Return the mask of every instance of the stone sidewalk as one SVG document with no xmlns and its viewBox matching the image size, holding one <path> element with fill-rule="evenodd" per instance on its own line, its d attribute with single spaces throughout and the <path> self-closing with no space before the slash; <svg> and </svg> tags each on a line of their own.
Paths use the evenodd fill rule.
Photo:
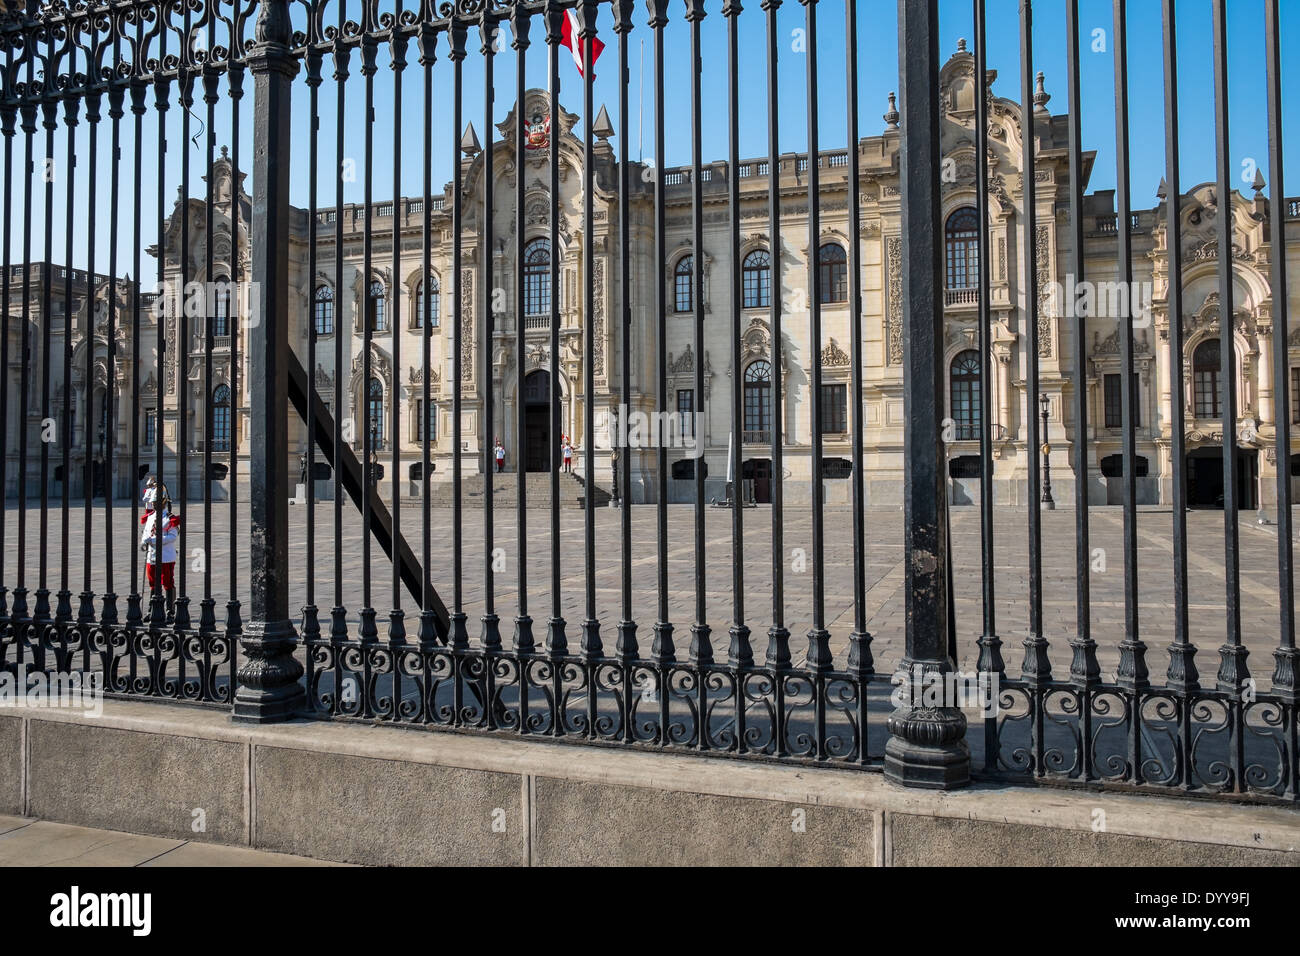
<svg viewBox="0 0 1300 956">
<path fill-rule="evenodd" d="M 231 846 L 170 839 L 68 825 L 28 818 L 0 815 L 0 866 L 154 867 L 335 866 L 343 865 L 302 857 Z"/>
</svg>

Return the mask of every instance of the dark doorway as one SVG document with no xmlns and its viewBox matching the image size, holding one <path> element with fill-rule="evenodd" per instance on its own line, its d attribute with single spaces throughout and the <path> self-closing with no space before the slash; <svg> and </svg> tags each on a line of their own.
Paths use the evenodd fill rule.
<svg viewBox="0 0 1300 956">
<path fill-rule="evenodd" d="M 1224 508 L 1223 454 L 1221 448 L 1202 448 L 1190 452 L 1187 459 L 1188 502 L 1190 507 L 1205 508 Z M 1243 450 L 1238 449 L 1236 459 L 1237 507 L 1241 510 L 1253 510 L 1258 507 L 1256 488 L 1258 473 L 1258 452 L 1252 449 Z"/>
<path fill-rule="evenodd" d="M 525 377 L 523 389 L 523 408 L 526 443 L 525 469 L 530 472 L 548 472 L 550 467 L 550 376 L 546 370 L 536 370 Z"/>
<path fill-rule="evenodd" d="M 752 480 L 752 489 L 753 499 L 757 504 L 771 504 L 772 463 L 770 459 L 748 459 L 742 463 L 742 478 L 747 481 Z"/>
</svg>

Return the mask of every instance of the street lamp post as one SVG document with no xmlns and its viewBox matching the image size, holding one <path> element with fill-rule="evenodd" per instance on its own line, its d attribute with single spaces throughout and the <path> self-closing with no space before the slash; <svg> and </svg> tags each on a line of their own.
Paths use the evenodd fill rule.
<svg viewBox="0 0 1300 956">
<path fill-rule="evenodd" d="M 1047 440 L 1048 426 L 1049 398 L 1044 392 L 1039 399 L 1044 440 L 1042 445 L 1043 465 L 1043 487 L 1041 502 L 1049 510 L 1055 510 L 1055 503 L 1051 491 L 1050 468 L 1050 444 Z"/>
<path fill-rule="evenodd" d="M 612 487 L 612 494 L 609 505 L 616 508 L 621 506 L 619 494 L 619 449 L 617 443 L 617 436 L 619 436 L 617 410 L 611 413 L 611 421 L 614 439 L 611 443 Z"/>
</svg>

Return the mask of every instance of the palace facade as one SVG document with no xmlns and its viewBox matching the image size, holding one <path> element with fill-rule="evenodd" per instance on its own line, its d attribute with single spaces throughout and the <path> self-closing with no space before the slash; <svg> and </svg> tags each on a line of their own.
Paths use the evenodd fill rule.
<svg viewBox="0 0 1300 956">
<path fill-rule="evenodd" d="M 548 94 L 532 89 L 521 107 L 530 119 L 525 143 L 516 143 L 514 112 L 496 127 L 491 169 L 471 128 L 462 144 L 462 256 L 458 275 L 452 257 L 451 186 L 433 198 L 431 276 L 423 275 L 423 199 L 402 197 L 371 206 L 372 269 L 363 269 L 364 205 L 316 210 L 314 271 L 309 269 L 310 213 L 293 210 L 290 344 L 305 367 L 310 329 L 316 330 L 315 386 L 358 452 L 371 427 L 386 468 L 398 442 L 404 482 L 421 459 L 421 422 L 428 421 L 438 482 L 452 475 L 452 389 L 460 388 L 463 472 L 480 472 L 485 447 L 502 438 L 510 470 L 548 468 L 552 296 L 559 311 L 561 429 L 576 445 L 575 471 L 590 450 L 599 486 L 612 483 L 610 412 L 621 404 L 620 356 L 624 296 L 631 308 L 631 411 L 698 412 L 709 497 L 722 497 L 730 441 L 739 440 L 756 498 L 770 493 L 772 428 L 784 435 L 787 500 L 808 500 L 813 428 L 823 433 L 828 500 L 848 502 L 852 429 L 864 426 L 867 496 L 871 506 L 901 506 L 904 420 L 898 115 L 891 98 L 883 131 L 856 143 L 861 193 L 848 196 L 849 151 L 791 154 L 740 163 L 740 259 L 730 257 L 727 162 L 702 167 L 704 247 L 694 249 L 691 168 L 665 170 L 666 268 L 655 266 L 653 171 L 638 163 L 629 172 L 630 283 L 620 286 L 618 168 L 607 119 L 595 122 L 593 235 L 583 235 L 583 152 L 574 114 L 561 110 L 558 129 L 547 128 Z M 944 314 L 953 503 L 978 499 L 979 361 L 977 342 L 979 269 L 989 270 L 995 490 L 998 503 L 1026 504 L 1029 417 L 1041 414 L 1027 403 L 1029 322 L 1037 323 L 1053 490 L 1058 504 L 1074 501 L 1073 456 L 1088 455 L 1090 504 L 1119 502 L 1120 388 L 1119 322 L 1100 309 L 1087 320 L 1084 355 L 1076 356 L 1075 325 L 1052 284 L 1069 285 L 1071 221 L 1067 117 L 1051 114 L 1041 75 L 1030 124 L 1037 154 L 1033 235 L 1026 235 L 1019 160 L 1025 127 L 1018 102 L 991 96 L 989 142 L 990 261 L 977 261 L 974 57 L 961 45 L 942 70 L 943 204 L 946 251 Z M 1182 196 L 1184 377 L 1170 380 L 1166 200 L 1132 215 L 1135 291 L 1145 310 L 1134 333 L 1139 500 L 1166 503 L 1172 495 L 1171 421 L 1185 416 L 1191 501 L 1211 506 L 1222 498 L 1217 260 L 1230 253 L 1235 275 L 1233 311 L 1243 507 L 1268 506 L 1274 495 L 1273 434 L 1300 419 L 1300 331 L 1275 335 L 1268 208 L 1257 176 L 1251 196 L 1198 184 Z M 62 381 L 63 321 L 58 311 L 52 329 L 54 411 L 39 403 L 41 295 L 28 301 L 29 335 L 37 350 L 23 356 L 19 321 L 10 320 L 7 493 L 16 494 L 19 387 L 30 387 L 29 435 L 70 399 L 76 411 L 72 481 L 96 472 L 105 433 L 115 435 L 114 486 L 129 495 L 130 394 L 139 388 L 141 456 L 152 462 L 158 439 L 176 456 L 183 408 L 190 475 L 199 482 L 205 441 L 223 462 L 234 446 L 242 475 L 248 368 L 232 378 L 230 333 L 240 308 L 220 295 L 215 306 L 212 379 L 206 379 L 203 321 L 192 321 L 183 343 L 177 316 L 142 307 L 141 365 L 131 363 L 129 286 L 117 284 L 117 356 L 109 371 L 105 301 L 114 284 L 98 275 L 89 316 L 84 275 L 73 298 L 73 375 Z M 183 251 L 191 281 L 220 285 L 247 263 L 251 202 L 225 156 L 213 165 L 212 235 L 203 198 L 177 199 L 160 246 L 170 287 L 180 288 Z M 1084 199 L 1085 275 L 1094 283 L 1116 283 L 1118 242 L 1113 193 L 1089 192 Z M 675 450 L 669 489 L 656 489 L 654 451 L 631 450 L 633 500 L 691 500 L 691 452 Z M 851 401 L 848 244 L 860 243 L 864 393 L 861 406 Z M 667 409 L 657 400 L 656 282 L 667 301 Z M 1290 355 L 1291 408 L 1279 408 L 1271 375 L 1274 347 Z M 550 150 L 560 158 L 558 249 L 548 243 Z M 809 161 L 818 164 L 821 231 L 814 250 L 808 237 Z M 819 269 L 823 338 L 809 340 L 809 268 Z M 731 275 L 741 273 L 741 364 L 733 368 Z M 1024 242 L 1035 243 L 1040 301 L 1023 301 Z M 782 367 L 771 368 L 770 304 L 779 295 L 783 314 Z M 461 293 L 462 379 L 453 380 L 453 292 Z M 422 329 L 433 325 L 429 414 L 423 408 Z M 157 368 L 158 320 L 169 357 L 187 349 L 189 373 L 181 383 L 176 362 Z M 483 185 L 494 182 L 493 248 L 483 246 Z M 289 457 L 296 475 L 307 431 L 291 409 Z M 368 298 L 373 335 L 370 380 L 362 376 L 363 320 Z M 777 176 L 782 207 L 778 235 L 770 234 L 767 189 Z M 812 421 L 809 389 L 816 360 L 824 377 L 820 421 Z M 595 392 L 584 392 L 584 336 L 591 324 Z M 1074 425 L 1075 390 L 1085 389 L 1089 412 L 1085 434 Z M 696 297 L 705 314 L 704 354 L 694 351 Z M 1231 216 L 1232 249 L 1219 250 L 1218 216 Z M 732 422 L 730 397 L 737 381 L 743 390 L 744 421 Z M 515 185 L 524 177 L 523 233 L 516 232 Z M 110 422 L 102 399 L 111 377 L 120 399 Z M 524 270 L 525 310 L 515 314 L 516 269 Z M 784 398 L 773 423 L 769 395 L 779 374 Z M 860 235 L 849 236 L 849 202 L 861 210 Z M 588 416 L 594 416 L 596 449 L 581 447 Z M 484 342 L 484 309 L 497 306 L 491 341 Z M 526 450 L 514 447 L 520 417 L 529 436 Z M 57 267 L 47 272 L 59 302 L 63 285 Z M 343 402 L 337 402 L 336 356 L 341 352 Z M 422 282 L 433 283 L 429 315 L 424 316 Z M 491 349 L 491 383 L 483 380 L 483 348 Z M 495 394 L 492 421 L 484 421 L 484 393 Z M 586 243 L 595 252 L 592 275 L 583 274 Z M 702 257 L 702 283 L 695 289 L 692 257 Z M 695 395 L 697 363 L 704 365 L 704 394 Z M 240 203 L 238 236 L 230 234 L 234 202 Z M 334 271 L 341 225 L 344 270 Z M 559 284 L 550 288 L 551 257 L 558 259 Z M 516 364 L 516 337 L 523 335 L 525 362 Z M 596 304 L 589 316 L 582 306 L 589 286 Z M 1300 248 L 1294 242 L 1287 258 L 1291 276 Z M 1300 219 L 1300 202 L 1291 200 L 1287 220 Z M 11 286 L 10 314 L 23 315 Z M 203 434 L 209 403 L 214 427 Z"/>
</svg>

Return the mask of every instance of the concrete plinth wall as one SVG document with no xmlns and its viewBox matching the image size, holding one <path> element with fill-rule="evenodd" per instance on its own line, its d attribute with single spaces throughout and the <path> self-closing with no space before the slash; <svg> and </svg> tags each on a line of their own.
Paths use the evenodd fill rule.
<svg viewBox="0 0 1300 956">
<path fill-rule="evenodd" d="M 897 788 L 879 774 L 667 755 L 460 734 L 301 721 L 277 726 L 233 725 L 224 712 L 155 703 L 110 701 L 97 719 L 67 711 L 0 708 L 0 812 L 84 825 L 287 852 L 329 860 L 373 864 L 571 865 L 575 864 L 742 865 L 1048 865 L 1053 864 L 1300 865 L 1300 811 L 1049 788 L 979 787 L 943 794 Z"/>
</svg>

